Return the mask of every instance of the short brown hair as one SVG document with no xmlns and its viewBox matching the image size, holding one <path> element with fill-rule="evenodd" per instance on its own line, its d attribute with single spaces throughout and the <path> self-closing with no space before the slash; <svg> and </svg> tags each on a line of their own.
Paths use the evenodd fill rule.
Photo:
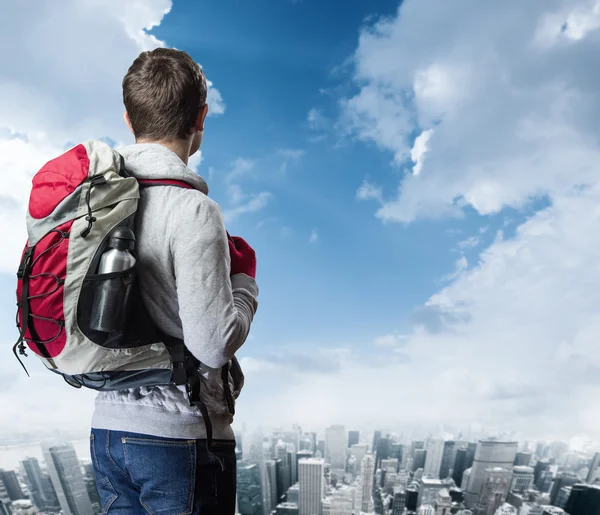
<svg viewBox="0 0 600 515">
<path fill-rule="evenodd" d="M 159 48 L 152 51 L 142 52 L 134 61 L 123 80 L 123 99 L 136 139 L 166 140 L 185 139 L 193 127 L 201 108 L 206 103 L 207 93 L 207 84 L 201 67 L 185 52 L 168 48 Z"/>
</svg>

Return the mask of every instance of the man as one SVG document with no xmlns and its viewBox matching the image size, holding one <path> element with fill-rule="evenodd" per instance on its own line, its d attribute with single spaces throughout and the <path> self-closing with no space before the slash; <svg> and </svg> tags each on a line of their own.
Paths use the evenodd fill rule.
<svg viewBox="0 0 600 515">
<path fill-rule="evenodd" d="M 123 79 L 125 121 L 135 136 L 136 144 L 120 149 L 128 172 L 138 179 L 168 179 L 185 182 L 194 189 L 162 185 L 142 188 L 136 223 L 140 289 L 145 306 L 159 330 L 172 337 L 183 339 L 188 349 L 201 363 L 201 393 L 212 427 L 212 439 L 207 439 L 207 425 L 198 408 L 191 406 L 184 388 L 159 386 L 99 394 L 92 422 L 91 449 L 103 511 L 109 514 L 233 514 L 235 510 L 236 455 L 230 401 L 225 391 L 222 367 L 232 360 L 232 373 L 225 379 L 239 394 L 241 374 L 234 356 L 247 337 L 257 306 L 258 289 L 255 280 L 256 259 L 252 249 L 243 239 L 227 236 L 220 207 L 207 196 L 208 188 L 204 180 L 186 166 L 189 158 L 200 149 L 207 111 L 207 84 L 201 68 L 184 52 L 162 48 L 139 55 Z"/>
</svg>

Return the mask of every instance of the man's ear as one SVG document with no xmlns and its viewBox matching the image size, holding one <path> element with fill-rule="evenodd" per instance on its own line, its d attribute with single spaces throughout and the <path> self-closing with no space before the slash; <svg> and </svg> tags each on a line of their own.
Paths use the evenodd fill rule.
<svg viewBox="0 0 600 515">
<path fill-rule="evenodd" d="M 123 117 L 126 124 L 134 136 L 135 136 L 135 134 L 127 111 L 125 111 Z"/>
<path fill-rule="evenodd" d="M 204 129 L 204 123 L 208 113 L 208 104 L 206 104 L 201 107 L 197 118 L 194 127 L 196 130 L 202 132 Z"/>
</svg>

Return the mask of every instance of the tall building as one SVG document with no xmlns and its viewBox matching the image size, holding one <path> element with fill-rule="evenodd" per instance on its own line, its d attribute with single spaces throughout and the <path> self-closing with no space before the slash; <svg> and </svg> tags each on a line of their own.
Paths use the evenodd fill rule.
<svg viewBox="0 0 600 515">
<path fill-rule="evenodd" d="M 290 486 L 297 483 L 297 464 L 296 451 L 288 447 L 287 456 L 287 461 L 289 470 L 290 480 Z"/>
<path fill-rule="evenodd" d="M 10 515 L 10 498 L 8 494 L 7 490 L 2 480 L 0 478 L 0 515 Z"/>
<path fill-rule="evenodd" d="M 29 490 L 33 503 L 41 512 L 47 508 L 47 502 L 43 487 L 43 475 L 38 460 L 35 458 L 27 458 L 21 462 L 25 475 L 25 480 Z"/>
<path fill-rule="evenodd" d="M 534 480 L 534 470 L 532 467 L 524 466 L 514 466 L 512 470 L 513 470 L 512 478 L 510 487 L 510 491 L 514 491 L 520 493 L 526 492 L 532 488 Z"/>
<path fill-rule="evenodd" d="M 594 485 L 576 484 L 572 488 L 569 498 L 566 505 L 565 510 L 569 515 L 600 515 L 600 487 Z"/>
<path fill-rule="evenodd" d="M 406 491 L 406 507 L 408 512 L 414 512 L 417 510 L 419 498 L 419 484 L 411 484 Z"/>
<path fill-rule="evenodd" d="M 529 466 L 531 462 L 532 456 L 531 452 L 518 451 L 515 457 L 514 464 L 516 466 Z"/>
<path fill-rule="evenodd" d="M 355 487 L 344 485 L 332 493 L 330 501 L 330 515 L 352 515 L 355 509 L 356 491 Z"/>
<path fill-rule="evenodd" d="M 478 515 L 494 515 L 498 509 L 504 504 L 508 494 L 512 477 L 512 473 L 510 469 L 496 467 L 484 470 L 484 479 L 482 489 L 477 506 Z M 514 455 L 510 461 L 511 467 L 514 460 Z"/>
<path fill-rule="evenodd" d="M 361 467 L 363 458 L 367 454 L 368 448 L 368 444 L 356 444 L 351 447 L 350 452 L 351 456 L 355 457 L 355 467 L 354 474 L 360 474 Z"/>
<path fill-rule="evenodd" d="M 332 470 L 345 470 L 346 465 L 347 447 L 346 433 L 343 425 L 334 425 L 326 429 L 325 444 L 325 461 L 330 464 Z"/>
<path fill-rule="evenodd" d="M 299 515 L 322 515 L 322 500 L 325 493 L 324 460 L 313 458 L 311 459 L 304 459 L 299 462 Z"/>
<path fill-rule="evenodd" d="M 492 440 L 479 441 L 475 454 L 474 460 L 465 494 L 465 499 L 467 508 L 473 508 L 477 503 L 480 495 L 482 491 L 487 469 L 501 468 L 510 470 L 513 465 L 518 447 L 518 442 Z"/>
<path fill-rule="evenodd" d="M 444 441 L 441 439 L 428 439 L 427 444 L 427 451 L 424 469 L 424 474 L 431 477 L 438 478 L 440 473 L 444 449 Z"/>
<path fill-rule="evenodd" d="M 565 508 L 571 493 L 572 489 L 572 487 L 563 487 L 559 491 L 555 501 L 556 508 L 557 507 L 564 509 Z"/>
<path fill-rule="evenodd" d="M 412 467 L 412 471 L 415 472 L 420 469 L 424 469 L 426 461 L 427 453 L 427 449 L 416 449 L 414 455 Z"/>
<path fill-rule="evenodd" d="M 540 459 L 536 464 L 534 468 L 534 482 L 537 487 L 540 482 L 542 477 L 543 472 L 550 470 L 550 464 L 549 460 L 545 459 Z"/>
<path fill-rule="evenodd" d="M 402 445 L 398 442 L 391 442 L 390 447 L 390 458 L 394 458 L 398 460 L 398 471 L 402 468 L 402 466 L 406 459 L 406 453 L 405 453 Z"/>
<path fill-rule="evenodd" d="M 81 469 L 74 447 L 70 444 L 46 445 L 42 449 L 51 480 L 59 500 L 60 506 L 65 515 L 93 515 L 93 508 L 86 487 Z"/>
<path fill-rule="evenodd" d="M 438 492 L 443 489 L 447 487 L 441 480 L 427 477 L 423 477 L 420 482 L 419 489 L 419 505 L 434 505 Z"/>
<path fill-rule="evenodd" d="M 382 461 L 389 459 L 391 452 L 391 443 L 389 438 L 380 438 L 377 445 L 375 457 L 375 468 L 376 470 L 381 467 Z"/>
<path fill-rule="evenodd" d="M 267 494 L 269 514 L 275 508 L 279 502 L 277 488 L 277 468 L 275 460 L 267 460 L 265 464 L 266 468 L 268 496 Z"/>
<path fill-rule="evenodd" d="M 450 474 L 450 470 L 453 466 L 454 462 L 453 458 L 455 455 L 455 441 L 445 441 L 444 443 L 442 456 L 439 473 L 439 477 L 442 479 L 446 479 Z"/>
<path fill-rule="evenodd" d="M 554 506 L 558 506 L 557 501 L 560 492 L 563 488 L 572 486 L 579 482 L 579 478 L 575 474 L 567 472 L 563 472 L 558 474 L 554 480 L 550 493 L 550 504 Z"/>
<path fill-rule="evenodd" d="M 407 495 L 405 489 L 401 487 L 395 487 L 393 491 L 392 508 L 392 515 L 404 515 Z"/>
<path fill-rule="evenodd" d="M 263 515 L 263 504 L 261 484 L 261 477 L 259 465 L 255 463 L 251 463 L 240 461 L 237 465 L 237 489 L 238 509 L 239 515 Z"/>
<path fill-rule="evenodd" d="M 360 436 L 360 432 L 358 431 L 350 430 L 348 433 L 348 448 L 350 448 L 354 445 L 359 444 Z"/>
<path fill-rule="evenodd" d="M 25 497 L 21 488 L 15 471 L 6 471 L 0 468 L 0 480 L 2 480 L 4 484 L 9 498 L 12 501 L 14 501 L 26 498 Z"/>
<path fill-rule="evenodd" d="M 588 474 L 586 480 L 587 483 L 592 483 L 598 471 L 598 468 L 600 464 L 600 453 L 596 452 L 591 462 Z"/>
<path fill-rule="evenodd" d="M 453 472 L 452 477 L 456 485 L 460 487 L 462 480 L 464 471 L 468 468 L 467 463 L 467 447 L 462 447 L 457 450 L 455 460 L 453 468 Z"/>
<path fill-rule="evenodd" d="M 374 458 L 372 454 L 368 454 L 363 457 L 361 468 L 361 478 L 362 482 L 361 489 L 361 510 L 367 513 L 371 511 L 373 504 L 372 497 L 374 477 Z"/>
<path fill-rule="evenodd" d="M 382 435 L 382 431 L 375 431 L 374 434 L 372 446 L 372 450 L 373 454 L 375 454 L 380 438 L 381 440 Z"/>
<path fill-rule="evenodd" d="M 452 506 L 452 500 L 449 493 L 447 489 L 443 488 L 445 489 L 438 491 L 434 506 L 435 508 L 435 515 L 450 515 Z"/>
</svg>

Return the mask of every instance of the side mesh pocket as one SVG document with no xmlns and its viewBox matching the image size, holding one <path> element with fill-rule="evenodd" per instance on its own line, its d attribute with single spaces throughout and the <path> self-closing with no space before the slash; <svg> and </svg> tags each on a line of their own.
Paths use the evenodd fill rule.
<svg viewBox="0 0 600 515">
<path fill-rule="evenodd" d="M 80 297 L 79 322 L 82 332 L 92 341 L 106 347 L 116 348 L 120 346 L 121 338 L 124 333 L 131 308 L 132 295 L 135 278 L 135 266 L 127 270 L 106 274 L 89 274 L 84 280 Z"/>
</svg>

